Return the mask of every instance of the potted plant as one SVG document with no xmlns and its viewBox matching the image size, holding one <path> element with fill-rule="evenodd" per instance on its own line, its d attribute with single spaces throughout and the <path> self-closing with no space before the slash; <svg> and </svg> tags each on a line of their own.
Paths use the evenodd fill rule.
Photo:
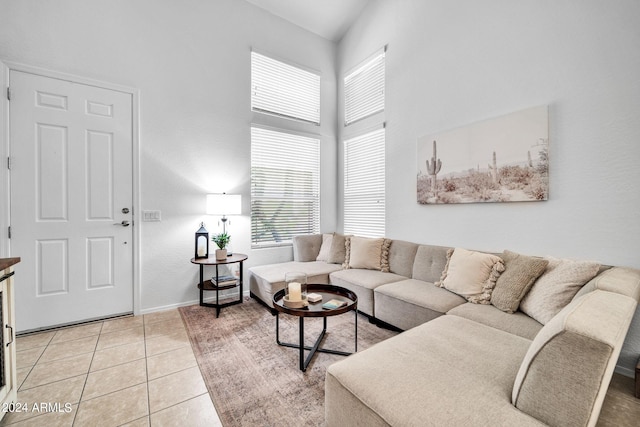
<svg viewBox="0 0 640 427">
<path fill-rule="evenodd" d="M 220 248 L 215 251 L 217 260 L 223 260 L 227 258 L 227 251 L 226 247 L 229 243 L 231 237 L 225 232 L 219 234 L 213 235 L 211 240 Z"/>
</svg>

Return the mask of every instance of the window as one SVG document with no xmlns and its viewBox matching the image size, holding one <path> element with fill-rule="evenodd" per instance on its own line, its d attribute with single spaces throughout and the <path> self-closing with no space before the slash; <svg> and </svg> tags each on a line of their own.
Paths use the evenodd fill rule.
<svg viewBox="0 0 640 427">
<path fill-rule="evenodd" d="M 385 48 L 374 55 L 369 59 L 365 61 L 344 77 L 345 125 L 347 125 L 384 110 L 385 102 L 384 90 L 385 90 Z"/>
<path fill-rule="evenodd" d="M 365 237 L 383 237 L 385 233 L 385 129 L 384 128 L 344 141 L 344 234 L 352 234 Z"/>
<path fill-rule="evenodd" d="M 320 213 L 319 188 L 320 143 L 319 139 L 285 132 L 251 127 L 251 206 L 252 246 L 257 247 L 290 243 L 293 235 L 319 233 Z"/>
<path fill-rule="evenodd" d="M 304 121 L 319 125 L 320 121 L 320 75 L 273 59 L 252 51 L 251 56 L 252 80 L 251 107 L 253 111 L 271 114 Z"/>
</svg>

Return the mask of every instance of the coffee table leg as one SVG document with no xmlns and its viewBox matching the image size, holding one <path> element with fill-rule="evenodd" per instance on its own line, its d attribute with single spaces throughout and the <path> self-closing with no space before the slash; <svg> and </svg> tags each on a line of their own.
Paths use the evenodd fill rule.
<svg viewBox="0 0 640 427">
<path fill-rule="evenodd" d="M 305 361 L 304 354 L 304 317 L 299 317 L 299 349 L 300 347 L 299 354 L 299 360 L 300 370 L 305 371 L 306 371 Z"/>
<path fill-rule="evenodd" d="M 357 333 L 358 329 L 357 320 L 358 319 L 357 314 L 357 310 L 354 310 L 355 318 L 355 339 L 354 341 L 355 345 L 355 349 L 354 353 L 357 353 Z"/>
</svg>

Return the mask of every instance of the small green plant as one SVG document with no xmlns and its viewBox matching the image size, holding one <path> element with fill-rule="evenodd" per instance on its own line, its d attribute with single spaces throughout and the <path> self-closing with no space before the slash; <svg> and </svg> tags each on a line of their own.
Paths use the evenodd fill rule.
<svg viewBox="0 0 640 427">
<path fill-rule="evenodd" d="M 226 233 L 222 233 L 214 235 L 213 235 L 211 239 L 220 249 L 225 249 L 225 247 L 229 244 L 230 240 L 230 236 Z"/>
</svg>

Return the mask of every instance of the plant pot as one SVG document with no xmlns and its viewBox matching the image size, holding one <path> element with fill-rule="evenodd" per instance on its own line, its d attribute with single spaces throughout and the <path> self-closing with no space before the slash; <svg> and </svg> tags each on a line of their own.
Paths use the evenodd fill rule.
<svg viewBox="0 0 640 427">
<path fill-rule="evenodd" d="M 227 258 L 227 250 L 225 249 L 217 249 L 215 252 L 216 260 L 226 260 Z"/>
</svg>

